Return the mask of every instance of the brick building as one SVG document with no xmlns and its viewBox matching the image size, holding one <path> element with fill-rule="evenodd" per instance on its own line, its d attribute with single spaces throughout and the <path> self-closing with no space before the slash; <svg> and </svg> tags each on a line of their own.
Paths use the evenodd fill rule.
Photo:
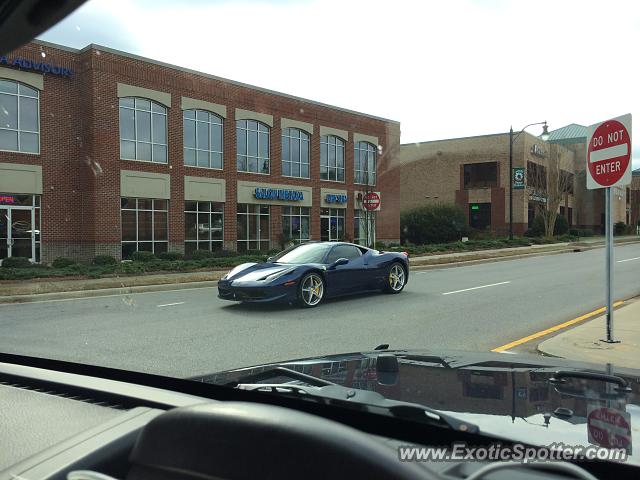
<svg viewBox="0 0 640 480">
<path fill-rule="evenodd" d="M 628 217 L 627 224 L 633 226 L 640 227 L 640 167 L 632 172 L 632 181 L 627 190 L 627 213 Z"/>
<path fill-rule="evenodd" d="M 486 135 L 401 145 L 400 164 L 402 189 L 401 194 L 401 210 L 429 204 L 456 204 L 463 208 L 467 216 L 469 226 L 479 230 L 490 230 L 497 234 L 506 234 L 509 227 L 509 133 Z M 565 217 L 572 228 L 590 228 L 600 231 L 604 224 L 601 214 L 604 210 L 603 195 L 598 191 L 587 191 L 584 186 L 585 156 L 584 144 L 586 139 L 569 138 L 559 130 L 552 132 L 548 143 L 526 132 L 515 137 L 513 147 L 513 168 L 523 169 L 524 188 L 513 190 L 513 231 L 520 236 L 530 227 L 536 214 L 546 203 L 551 186 L 547 184 L 551 162 L 559 166 L 558 178 L 562 175 L 562 195 L 558 213 Z M 615 221 L 625 220 L 625 189 L 617 188 L 614 196 L 617 200 L 614 210 Z"/>
<path fill-rule="evenodd" d="M 0 59 L 0 155 L 0 257 L 25 256 L 45 263 L 61 255 L 86 260 L 100 253 L 126 259 L 135 250 L 190 252 L 197 249 L 269 250 L 291 240 L 339 240 L 397 242 L 399 238 L 399 171 L 390 168 L 399 153 L 400 123 L 235 82 L 95 45 L 78 50 L 36 40 Z M 382 205 L 374 215 L 362 216 L 362 192 L 378 192 Z"/>
</svg>

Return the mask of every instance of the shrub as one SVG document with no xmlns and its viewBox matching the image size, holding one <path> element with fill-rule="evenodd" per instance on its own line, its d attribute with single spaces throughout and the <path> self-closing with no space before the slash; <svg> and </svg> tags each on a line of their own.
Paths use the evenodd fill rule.
<svg viewBox="0 0 640 480">
<path fill-rule="evenodd" d="M 101 266 L 116 265 L 118 262 L 115 258 L 109 255 L 97 255 L 93 260 L 93 264 L 96 265 Z"/>
<path fill-rule="evenodd" d="M 163 260 L 175 261 L 176 260 L 182 260 L 184 257 L 183 253 L 172 251 L 168 252 L 159 252 L 156 256 L 158 259 Z"/>
<path fill-rule="evenodd" d="M 204 259 L 211 258 L 214 256 L 214 252 L 212 252 L 208 250 L 196 250 L 188 254 L 188 258 L 194 260 L 199 260 Z"/>
<path fill-rule="evenodd" d="M 467 230 L 465 213 L 461 208 L 455 205 L 432 205 L 417 208 L 401 213 L 401 234 L 403 242 L 410 242 L 414 244 L 441 243 L 459 240 Z"/>
<path fill-rule="evenodd" d="M 25 257 L 7 257 L 2 262 L 2 267 L 9 268 L 27 268 L 32 266 L 32 265 L 29 259 Z"/>
<path fill-rule="evenodd" d="M 223 250 L 217 250 L 212 252 L 213 254 L 212 256 L 216 258 L 227 258 L 236 257 L 238 256 L 238 252 L 231 250 L 221 249 Z"/>
<path fill-rule="evenodd" d="M 147 251 L 137 251 L 132 253 L 131 258 L 132 260 L 137 261 L 144 262 L 148 262 L 152 261 L 156 259 L 155 255 L 151 252 Z"/>
<path fill-rule="evenodd" d="M 559 235 L 564 235 L 568 233 L 569 227 L 567 219 L 562 215 L 558 215 L 555 222 L 554 229 L 554 235 L 558 236 Z"/>
<path fill-rule="evenodd" d="M 580 231 L 579 229 L 571 228 L 569 231 L 569 235 L 576 237 L 579 237 L 580 235 Z"/>
<path fill-rule="evenodd" d="M 590 237 L 594 236 L 594 233 L 592 229 L 581 229 L 583 230 L 579 230 L 579 236 L 584 237 Z"/>
<path fill-rule="evenodd" d="M 77 263 L 73 260 L 69 258 L 65 257 L 56 257 L 58 258 L 54 259 L 51 265 L 55 268 L 63 268 L 71 266 L 76 264 Z"/>
<path fill-rule="evenodd" d="M 624 234 L 626 230 L 626 226 L 625 222 L 621 221 L 614 223 L 614 235 L 622 235 Z"/>
</svg>

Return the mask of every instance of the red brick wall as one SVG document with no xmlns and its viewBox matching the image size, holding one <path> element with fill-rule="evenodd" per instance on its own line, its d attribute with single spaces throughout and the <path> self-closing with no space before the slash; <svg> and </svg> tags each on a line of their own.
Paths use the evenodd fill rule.
<svg viewBox="0 0 640 480">
<path fill-rule="evenodd" d="M 383 202 L 377 221 L 377 240 L 399 241 L 399 170 L 396 166 L 399 152 L 400 125 L 307 102 L 100 50 L 90 49 L 75 53 L 44 46 L 48 62 L 71 68 L 77 73 L 71 79 L 45 75 L 45 88 L 41 95 L 41 156 L 0 153 L 0 161 L 43 165 L 44 190 L 42 216 L 43 246 L 81 244 L 86 246 L 84 257 L 99 253 L 119 255 L 121 238 L 120 223 L 120 169 L 171 174 L 171 190 L 169 221 L 169 249 L 182 249 L 184 238 L 184 175 L 226 179 L 226 193 L 224 235 L 226 248 L 234 248 L 236 237 L 236 180 L 248 180 L 314 187 L 311 229 L 312 238 L 320 239 L 320 191 L 321 187 L 344 189 L 350 194 L 346 213 L 346 233 L 353 237 L 353 191 L 360 189 L 352 183 L 354 173 L 353 132 L 377 136 L 385 151 L 378 162 L 378 186 Z M 117 82 L 170 93 L 172 105 L 167 111 L 168 135 L 168 164 L 120 160 Z M 224 123 L 224 167 L 222 171 L 183 166 L 182 113 L 180 105 L 182 95 L 227 106 L 227 117 Z M 273 115 L 274 125 L 271 131 L 271 176 L 236 172 L 235 107 Z M 311 180 L 281 177 L 281 117 L 313 123 L 315 132 L 311 139 Z M 320 144 L 319 125 L 347 130 L 350 136 L 346 146 L 346 183 L 328 182 L 319 180 Z M 41 45 L 32 43 L 9 55 L 38 59 Z M 272 208 L 272 242 L 276 248 L 280 230 L 280 208 Z M 47 255 L 45 261 L 53 259 L 53 255 Z"/>
</svg>

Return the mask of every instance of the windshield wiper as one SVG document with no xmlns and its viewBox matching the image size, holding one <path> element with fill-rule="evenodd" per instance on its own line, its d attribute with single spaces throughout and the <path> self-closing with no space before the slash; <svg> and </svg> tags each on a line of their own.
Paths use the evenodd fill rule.
<svg viewBox="0 0 640 480">
<path fill-rule="evenodd" d="M 309 386 L 294 384 L 278 384 L 240 383 L 235 387 L 242 390 L 259 391 L 280 395 L 292 396 L 330 405 L 357 409 L 367 411 L 371 413 L 386 414 L 394 417 L 444 426 L 456 431 L 472 433 L 479 433 L 479 426 L 465 421 L 420 404 L 389 399 L 376 392 L 345 387 L 335 384 L 323 386 Z"/>
</svg>

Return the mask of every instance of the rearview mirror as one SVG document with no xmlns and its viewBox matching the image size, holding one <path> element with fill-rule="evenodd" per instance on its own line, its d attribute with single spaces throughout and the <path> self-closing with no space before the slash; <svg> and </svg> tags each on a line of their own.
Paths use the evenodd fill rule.
<svg viewBox="0 0 640 480">
<path fill-rule="evenodd" d="M 338 266 L 347 264 L 349 263 L 349 259 L 345 258 L 340 258 L 336 260 L 330 265 L 329 269 L 334 269 Z"/>
</svg>

